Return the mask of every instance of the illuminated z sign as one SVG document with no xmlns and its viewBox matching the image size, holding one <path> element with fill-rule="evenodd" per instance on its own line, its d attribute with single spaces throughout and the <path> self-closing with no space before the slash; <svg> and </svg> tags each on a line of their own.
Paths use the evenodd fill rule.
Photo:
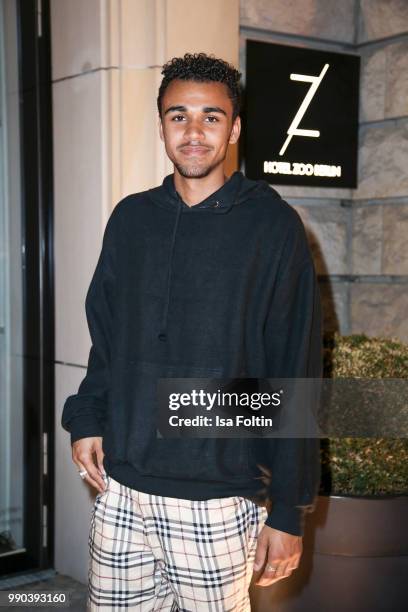
<svg viewBox="0 0 408 612">
<path fill-rule="evenodd" d="M 306 95 L 293 120 L 287 131 L 287 137 L 279 153 L 282 157 L 293 136 L 320 137 L 320 131 L 316 130 L 298 129 L 298 126 L 301 121 L 323 78 L 329 66 L 326 62 L 319 76 L 314 76 L 292 73 L 290 75 L 290 79 L 295 81 L 310 82 L 311 85 Z"/>
</svg>

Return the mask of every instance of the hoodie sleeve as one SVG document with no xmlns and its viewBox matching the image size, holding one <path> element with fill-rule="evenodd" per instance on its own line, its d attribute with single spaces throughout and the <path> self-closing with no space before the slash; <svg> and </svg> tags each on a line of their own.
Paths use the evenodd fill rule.
<svg viewBox="0 0 408 612">
<path fill-rule="evenodd" d="M 85 308 L 87 320 L 91 341 L 86 374 L 79 386 L 77 393 L 69 396 L 66 400 L 63 409 L 61 421 L 61 426 L 71 434 L 71 444 L 80 439 L 87 437 L 102 436 L 104 420 L 107 408 L 110 380 L 110 359 L 115 289 L 115 277 L 114 268 L 115 252 L 113 240 L 113 226 L 114 209 L 106 225 L 103 237 L 102 247 L 92 279 L 86 295 Z"/>
<path fill-rule="evenodd" d="M 292 217 L 281 259 L 265 327 L 265 342 L 270 378 L 308 378 L 321 379 L 323 365 L 321 307 L 320 294 L 312 258 L 303 224 L 297 212 L 292 208 Z M 320 482 L 320 438 L 282 438 L 269 439 L 267 454 L 271 471 L 270 498 L 272 502 L 272 508 L 265 522 L 270 527 L 296 535 L 304 535 L 304 511 L 313 511 Z M 303 408 L 296 404 L 296 410 Z"/>
</svg>

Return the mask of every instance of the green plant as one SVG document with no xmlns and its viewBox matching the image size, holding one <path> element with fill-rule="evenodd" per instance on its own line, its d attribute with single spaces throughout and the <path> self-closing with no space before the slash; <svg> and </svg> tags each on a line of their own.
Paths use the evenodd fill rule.
<svg viewBox="0 0 408 612">
<path fill-rule="evenodd" d="M 408 494 L 408 438 L 333 438 L 321 440 L 322 483 L 320 493 L 336 495 L 377 496 Z M 324 377 L 329 378 L 383 378 L 408 379 L 408 346 L 395 339 L 379 338 L 372 338 L 365 335 L 356 335 L 344 336 L 337 333 L 324 337 Z"/>
</svg>

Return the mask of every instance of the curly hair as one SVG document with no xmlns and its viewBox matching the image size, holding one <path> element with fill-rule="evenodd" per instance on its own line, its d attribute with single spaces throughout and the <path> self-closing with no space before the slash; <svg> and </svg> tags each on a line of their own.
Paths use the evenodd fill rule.
<svg viewBox="0 0 408 612">
<path fill-rule="evenodd" d="M 173 58 L 164 64 L 161 72 L 164 76 L 160 85 L 157 100 L 157 104 L 159 115 L 161 117 L 161 105 L 163 96 L 170 82 L 176 79 L 189 80 L 199 82 L 218 82 L 223 83 L 227 86 L 228 94 L 233 106 L 233 120 L 239 115 L 241 108 L 241 94 L 239 80 L 242 76 L 240 72 L 227 62 L 210 54 L 201 53 L 187 53 L 182 57 L 177 57 Z"/>
</svg>

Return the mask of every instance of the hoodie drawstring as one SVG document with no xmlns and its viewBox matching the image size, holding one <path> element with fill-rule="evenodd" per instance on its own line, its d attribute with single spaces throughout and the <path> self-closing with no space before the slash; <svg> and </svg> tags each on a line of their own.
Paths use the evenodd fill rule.
<svg viewBox="0 0 408 612">
<path fill-rule="evenodd" d="M 160 330 L 158 334 L 158 339 L 163 342 L 167 341 L 167 332 L 166 334 L 168 313 L 170 297 L 171 278 L 173 258 L 176 235 L 179 223 L 180 216 L 183 208 L 183 202 L 178 192 L 176 192 L 178 201 L 177 211 L 172 236 L 170 248 L 166 289 L 165 300 L 163 308 Z M 218 200 L 214 200 L 211 204 L 202 208 L 196 208 L 192 207 L 186 212 L 189 213 L 208 212 L 213 213 L 224 214 L 230 211 L 236 202 L 236 199 L 232 199 L 230 203 L 220 206 L 220 202 Z"/>
<path fill-rule="evenodd" d="M 166 341 L 167 339 L 166 329 L 167 325 L 167 319 L 170 295 L 171 275 L 173 256 L 176 234 L 182 209 L 182 202 L 180 198 L 179 198 L 177 211 L 176 215 L 176 219 L 174 225 L 170 249 L 168 270 L 167 279 L 166 293 L 165 300 L 162 317 L 161 329 L 158 335 L 158 339 L 161 341 Z"/>
</svg>

